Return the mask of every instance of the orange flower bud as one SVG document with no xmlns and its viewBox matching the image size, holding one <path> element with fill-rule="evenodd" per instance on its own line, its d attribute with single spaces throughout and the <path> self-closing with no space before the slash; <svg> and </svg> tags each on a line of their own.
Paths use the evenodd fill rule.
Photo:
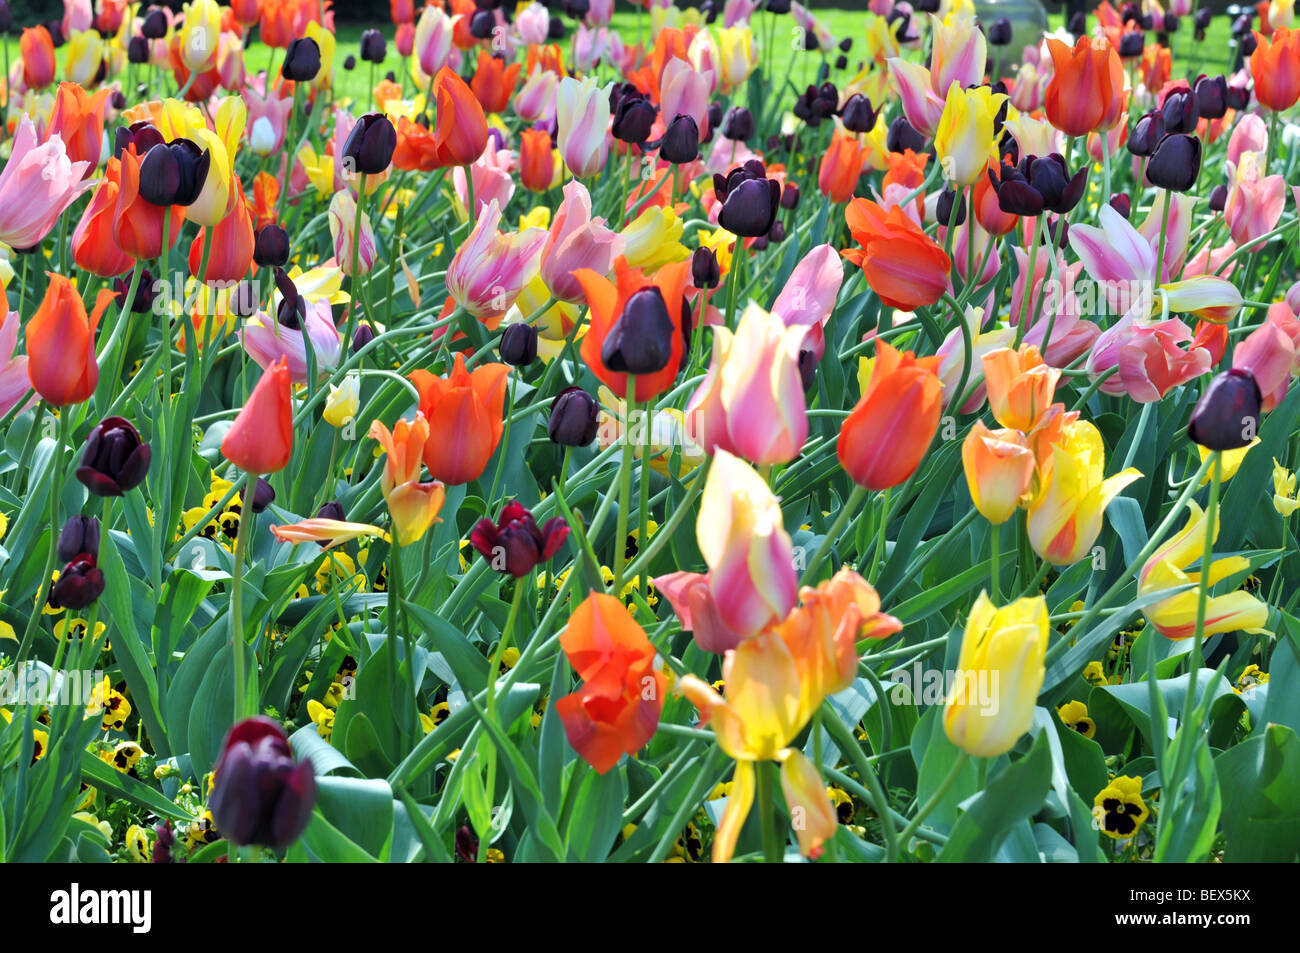
<svg viewBox="0 0 1300 953">
<path fill-rule="evenodd" d="M 293 429 L 290 374 L 286 357 L 281 359 L 266 369 L 228 431 L 221 445 L 222 455 L 245 473 L 263 474 L 277 472 L 288 464 L 293 447 Z"/>
<path fill-rule="evenodd" d="M 409 375 L 420 394 L 419 410 L 427 418 L 429 434 L 424 447 L 423 460 L 433 478 L 452 485 L 468 483 L 481 476 L 500 441 L 503 431 L 503 415 L 509 365 L 497 363 L 483 364 L 471 372 L 466 369 L 464 355 L 458 352 L 450 375 L 442 379 L 420 369 Z"/>
<path fill-rule="evenodd" d="M 27 370 L 32 387 L 50 404 L 64 406 L 83 402 L 93 395 L 98 381 L 98 368 L 95 352 L 95 331 L 104 311 L 114 298 L 114 292 L 105 288 L 98 293 L 93 310 L 88 316 L 80 294 L 68 278 L 51 272 L 44 299 L 26 328 Z"/>
</svg>

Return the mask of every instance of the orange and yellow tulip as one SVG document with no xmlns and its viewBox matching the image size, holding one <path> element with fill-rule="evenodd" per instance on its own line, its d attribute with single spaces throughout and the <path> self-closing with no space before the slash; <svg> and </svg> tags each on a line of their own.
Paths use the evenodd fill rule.
<svg viewBox="0 0 1300 953">
<path fill-rule="evenodd" d="M 369 436 L 380 443 L 385 453 L 384 471 L 381 477 L 381 487 L 399 544 L 409 545 L 419 541 L 436 520 L 445 499 L 445 485 L 438 481 L 426 483 L 420 481 L 421 458 L 429 439 L 430 427 L 424 415 L 417 411 L 414 421 L 399 419 L 391 432 L 379 419 L 372 422 Z"/>
<path fill-rule="evenodd" d="M 120 189 L 120 159 L 109 157 L 104 174 L 72 235 L 71 245 L 74 260 L 79 268 L 102 277 L 115 277 L 129 271 L 135 265 L 135 259 L 116 244 L 113 231 L 113 221 Z"/>
<path fill-rule="evenodd" d="M 993 525 L 1000 525 L 1009 519 L 1031 488 L 1035 466 L 1034 456 L 1024 435 L 1020 431 L 1009 429 L 989 430 L 980 420 L 976 422 L 962 444 L 962 457 L 966 480 L 973 501 L 978 511 Z"/>
<path fill-rule="evenodd" d="M 46 137 L 56 134 L 62 138 L 70 161 L 86 161 L 90 164 L 85 173 L 88 177 L 98 165 L 104 136 L 104 116 L 112 89 L 102 89 L 92 95 L 78 84 L 64 82 L 59 85 L 46 133 Z"/>
<path fill-rule="evenodd" d="M 1037 347 L 1023 344 L 1020 349 L 1000 348 L 984 355 L 982 359 L 989 404 L 994 417 L 1003 427 L 1025 432 L 1030 432 L 1052 404 L 1055 388 L 1061 371 L 1045 364 Z"/>
<path fill-rule="evenodd" d="M 1254 93 L 1259 102 L 1267 108 L 1276 112 L 1285 111 L 1300 101 L 1300 31 L 1282 26 L 1270 38 L 1254 32 L 1257 45 L 1249 60 L 1249 68 L 1254 81 Z"/>
<path fill-rule="evenodd" d="M 907 311 L 936 303 L 948 289 L 951 264 L 948 254 L 896 205 L 886 210 L 873 201 L 857 197 L 848 204 L 845 215 L 853 238 L 862 248 L 842 251 L 843 256 L 861 267 L 868 284 L 886 306 Z"/>
<path fill-rule="evenodd" d="M 1073 48 L 1059 40 L 1048 38 L 1047 43 L 1054 66 L 1054 72 L 1045 92 L 1044 107 L 1048 120 L 1059 130 L 1069 136 L 1082 136 L 1091 132 L 1109 130 L 1119 121 L 1125 106 L 1125 74 L 1118 52 L 1110 44 L 1093 38 L 1081 37 Z"/>
</svg>

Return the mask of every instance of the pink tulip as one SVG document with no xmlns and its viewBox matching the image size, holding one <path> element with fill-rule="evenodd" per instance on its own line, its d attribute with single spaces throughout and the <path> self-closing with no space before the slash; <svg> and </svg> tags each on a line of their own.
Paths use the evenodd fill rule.
<svg viewBox="0 0 1300 953">
<path fill-rule="evenodd" d="M 291 381 L 298 383 L 307 382 L 308 366 L 304 332 L 311 343 L 319 376 L 324 376 L 337 366 L 341 355 L 341 342 L 339 333 L 334 323 L 328 299 L 306 302 L 307 313 L 300 329 L 285 327 L 265 312 L 259 311 L 246 320 L 240 333 L 241 342 L 249 355 L 262 369 L 267 369 L 283 358 L 287 361 Z"/>
<path fill-rule="evenodd" d="M 843 281 L 843 268 L 840 256 L 830 244 L 823 244 L 811 249 L 794 269 L 772 307 L 772 314 L 777 317 L 788 327 L 802 326 L 807 330 L 801 346 L 811 347 L 817 361 L 823 356 L 825 345 L 823 329 L 833 310 Z"/>
<path fill-rule="evenodd" d="M 9 310 L 0 325 L 0 365 L 0 417 L 6 414 L 32 389 L 27 369 L 28 359 L 25 355 L 14 356 L 20 320 L 18 313 Z M 23 409 L 34 405 L 39 398 L 33 392 Z"/>
<path fill-rule="evenodd" d="M 1182 274 L 1183 279 L 1188 279 L 1208 275 L 1220 275 L 1225 278 L 1230 276 L 1236 268 L 1235 264 L 1229 265 L 1225 271 L 1220 272 L 1225 262 L 1235 251 L 1237 246 L 1230 241 L 1213 250 L 1207 246 L 1203 248 L 1187 261 Z"/>
<path fill-rule="evenodd" d="M 61 22 L 62 35 L 66 38 L 71 38 L 73 34 L 83 32 L 90 29 L 94 22 L 95 15 L 91 0 L 64 0 L 64 15 Z"/>
<path fill-rule="evenodd" d="M 727 0 L 723 12 L 723 28 L 730 28 L 739 24 L 747 24 L 760 5 L 760 0 Z"/>
<path fill-rule="evenodd" d="M 0 174 L 0 241 L 14 249 L 34 248 L 52 231 L 60 216 L 77 197 L 97 183 L 82 180 L 91 164 L 87 161 L 71 162 L 61 136 L 53 133 L 45 143 L 38 143 L 36 126 L 23 114 L 13 140 L 11 156 Z"/>
<path fill-rule="evenodd" d="M 613 269 L 615 260 L 623 253 L 624 238 L 606 226 L 605 218 L 593 218 L 590 194 L 583 184 L 575 180 L 564 186 L 562 201 L 551 224 L 541 255 L 541 275 L 551 293 L 559 300 L 574 302 L 585 300 L 584 290 L 572 273 L 580 268 L 588 268 L 604 276 Z"/>
<path fill-rule="evenodd" d="M 741 316 L 734 333 L 724 326 L 715 327 L 713 355 L 708 374 L 689 402 L 685 413 L 696 429 L 699 444 L 711 455 L 722 449 L 759 465 L 788 462 L 797 456 L 807 435 L 808 425 L 798 362 L 799 351 L 807 329 L 802 325 L 788 327 L 778 318 L 751 302 Z"/>
<path fill-rule="evenodd" d="M 499 319 L 513 305 L 526 285 L 538 274 L 542 249 L 548 234 L 539 228 L 528 228 L 518 233 L 502 234 L 497 230 L 501 220 L 500 206 L 492 200 L 480 214 L 473 230 L 451 261 L 445 279 L 448 292 L 461 307 L 480 320 Z"/>
<path fill-rule="evenodd" d="M 549 123 L 554 116 L 556 96 L 559 79 L 555 73 L 535 65 L 533 69 L 516 95 L 513 102 L 513 110 L 525 123 Z"/>
<path fill-rule="evenodd" d="M 985 284 L 996 276 L 1000 268 L 1000 262 L 997 250 L 994 246 L 997 242 L 976 222 L 969 222 L 957 227 L 953 245 L 952 259 L 956 272 L 965 280 L 969 280 L 968 271 L 972 260 L 977 271 L 976 283 L 977 287 Z M 941 243 L 946 239 L 947 227 L 942 225 L 939 230 L 939 239 Z M 974 241 L 971 240 L 972 228 L 974 232 Z M 971 249 L 973 243 L 973 254 Z"/>
<path fill-rule="evenodd" d="M 446 65 L 452 49 L 454 27 L 453 20 L 440 8 L 431 5 L 424 8 L 415 27 L 413 39 L 413 51 L 417 56 L 420 68 L 425 77 L 433 77 Z"/>
<path fill-rule="evenodd" d="M 1102 204 L 1098 214 L 1100 227 L 1083 224 L 1071 225 L 1068 234 L 1068 244 L 1082 262 L 1092 280 L 1106 286 L 1106 295 L 1127 294 L 1139 287 L 1148 289 L 1154 276 L 1156 253 L 1143 235 L 1109 204 Z"/>
<path fill-rule="evenodd" d="M 1285 398 L 1291 377 L 1300 367 L 1300 324 L 1285 301 L 1272 304 L 1265 322 L 1245 338 L 1232 353 L 1232 368 L 1249 371 L 1255 379 L 1263 396 L 1261 409 L 1266 412 L 1273 409 Z"/>
<path fill-rule="evenodd" d="M 592 27 L 608 25 L 612 19 L 614 0 L 590 0 L 589 8 L 584 20 L 587 25 Z"/>
<path fill-rule="evenodd" d="M 593 77 L 580 81 L 572 77 L 563 77 L 557 91 L 556 119 L 558 147 L 565 164 L 576 178 L 587 178 L 595 175 L 603 169 L 608 161 L 610 109 L 608 91 L 597 86 Z"/>
<path fill-rule="evenodd" d="M 945 105 L 945 98 L 937 94 L 933 88 L 930 71 L 925 67 L 898 57 L 890 57 L 887 62 L 893 84 L 897 88 L 904 113 L 909 123 L 928 139 L 934 136 Z"/>
<path fill-rule="evenodd" d="M 1173 194 L 1166 229 L 1164 266 L 1160 280 L 1164 282 L 1171 280 L 1181 273 L 1187 253 L 1196 197 L 1192 195 Z M 1158 251 L 1164 213 L 1164 203 L 1172 194 L 1164 190 L 1157 190 L 1152 206 L 1144 220 L 1138 225 L 1137 230 L 1146 239 L 1153 253 Z"/>
<path fill-rule="evenodd" d="M 1250 152 L 1256 153 L 1263 158 L 1268 155 L 1269 139 L 1267 125 L 1260 115 L 1253 113 L 1243 113 L 1238 120 L 1229 139 L 1227 150 L 1227 161 L 1236 166 L 1240 165 L 1242 156 Z"/>
<path fill-rule="evenodd" d="M 514 23 L 519 39 L 523 45 L 540 45 L 546 43 L 547 39 L 549 22 L 549 12 L 545 6 L 533 0 L 516 13 Z"/>
<path fill-rule="evenodd" d="M 250 144 L 254 152 L 260 155 L 269 155 L 283 149 L 289 116 L 293 106 L 292 100 L 280 97 L 273 92 L 267 95 L 261 95 L 254 90 L 251 84 L 243 90 L 243 98 L 248 109 L 247 127 Z"/>
<path fill-rule="evenodd" d="M 697 71 L 690 63 L 673 57 L 664 68 L 660 79 L 661 101 L 661 115 L 665 123 L 671 122 L 677 115 L 687 115 L 696 121 L 701 141 L 707 136 L 709 127 L 708 110 L 709 100 L 714 84 L 714 73 L 710 71 Z"/>
<path fill-rule="evenodd" d="M 1285 205 L 1285 181 L 1283 175 L 1260 176 L 1261 164 L 1256 154 L 1244 153 L 1239 166 L 1228 161 L 1228 179 L 1231 184 L 1224 209 L 1224 215 L 1234 242 L 1240 247 L 1249 247 L 1277 226 Z"/>
<path fill-rule="evenodd" d="M 355 198 L 347 190 L 340 190 L 334 194 L 329 207 L 329 224 L 333 242 L 335 257 L 344 275 L 367 274 L 373 266 L 377 255 L 374 231 L 368 214 L 361 214 L 360 235 L 356 242 L 357 254 L 354 267 L 353 250 L 355 233 L 357 226 L 357 206 Z"/>
<path fill-rule="evenodd" d="M 473 215 L 479 216 L 489 203 L 494 201 L 501 207 L 506 207 L 515 190 L 515 181 L 512 175 L 518 165 L 516 153 L 510 150 L 498 150 L 495 136 L 489 135 L 484 153 L 469 167 L 473 180 L 475 206 Z M 452 171 L 453 185 L 462 206 L 468 208 L 465 168 L 457 166 Z"/>
<path fill-rule="evenodd" d="M 1159 401 L 1170 389 L 1211 370 L 1212 357 L 1206 348 L 1195 346 L 1184 349 L 1179 347 L 1193 340 L 1193 333 L 1180 319 L 1174 318 L 1150 324 L 1139 323 L 1131 310 L 1097 338 L 1086 366 L 1089 374 L 1096 378 L 1110 368 L 1118 365 L 1118 373 L 1111 375 L 1101 386 L 1102 392 L 1114 395 L 1127 394 L 1139 404 Z"/>
</svg>

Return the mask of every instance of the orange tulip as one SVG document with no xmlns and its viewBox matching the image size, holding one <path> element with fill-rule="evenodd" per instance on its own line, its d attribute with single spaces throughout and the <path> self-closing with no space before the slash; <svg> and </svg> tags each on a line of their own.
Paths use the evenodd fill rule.
<svg viewBox="0 0 1300 953">
<path fill-rule="evenodd" d="M 259 229 L 276 222 L 278 217 L 277 202 L 280 190 L 280 185 L 278 179 L 268 172 L 262 171 L 255 175 L 253 184 L 254 190 L 254 211 L 256 219 L 256 228 Z"/>
<path fill-rule="evenodd" d="M 667 684 L 666 675 L 654 668 L 655 649 L 621 600 L 605 593 L 592 593 L 577 607 L 559 638 L 567 658 L 583 682 L 578 690 L 557 700 L 556 707 L 570 745 L 599 775 L 607 772 L 617 764 L 624 753 L 633 755 L 648 743 L 657 728 Z"/>
<path fill-rule="evenodd" d="M 1031 431 L 1051 405 L 1060 371 L 1045 364 L 1038 348 L 1032 345 L 1022 345 L 1021 349 L 1000 348 L 984 355 L 982 359 L 990 408 L 995 419 L 1004 427 L 1025 432 Z"/>
<path fill-rule="evenodd" d="M 420 483 L 421 455 L 429 439 L 429 424 L 422 413 L 417 412 L 414 421 L 398 419 L 391 434 L 379 419 L 372 422 L 369 436 L 380 442 L 386 454 L 384 471 L 381 478 L 381 486 L 400 545 L 408 545 L 419 541 L 436 520 L 445 499 L 445 486 L 440 482 Z"/>
<path fill-rule="evenodd" d="M 470 89 L 458 75 L 448 67 L 443 67 L 435 77 L 434 94 L 437 106 L 437 117 L 434 131 L 436 167 L 472 165 L 483 153 L 487 145 L 488 127 L 482 105 Z"/>
<path fill-rule="evenodd" d="M 243 279 L 252 265 L 255 235 L 247 201 L 239 178 L 234 176 L 236 193 L 232 208 L 214 228 L 206 271 L 200 277 L 199 272 L 202 265 L 202 253 L 206 229 L 201 227 L 190 247 L 188 257 L 190 273 L 204 281 L 233 282 Z"/>
<path fill-rule="evenodd" d="M 490 54 L 486 50 L 480 49 L 475 72 L 471 80 L 471 89 L 486 113 L 501 113 L 505 111 L 513 94 L 522 65 L 516 62 L 506 67 L 504 59 Z"/>
<path fill-rule="evenodd" d="M 60 135 L 70 160 L 74 162 L 84 160 L 90 163 L 85 175 L 91 175 L 99 162 L 104 134 L 104 117 L 108 99 L 112 93 L 112 89 L 102 89 L 93 94 L 88 93 L 77 83 L 60 83 L 45 136 L 47 140 L 53 134 Z"/>
<path fill-rule="evenodd" d="M 420 394 L 419 409 L 429 421 L 429 437 L 425 444 L 423 460 L 433 478 L 452 485 L 469 483 L 481 476 L 500 441 L 503 430 L 503 415 L 509 366 L 498 363 L 482 364 L 471 372 L 466 369 L 464 355 L 457 352 L 451 373 L 445 378 L 436 377 L 427 371 L 416 370 L 409 376 Z"/>
<path fill-rule="evenodd" d="M 1255 96 L 1262 105 L 1276 112 L 1287 110 L 1300 101 L 1300 31 L 1282 26 L 1270 38 L 1254 32 L 1257 45 L 1249 60 L 1249 68 L 1254 80 Z"/>
<path fill-rule="evenodd" d="M 1020 220 L 1019 216 L 1001 211 L 996 192 L 987 175 L 980 177 L 973 186 L 973 205 L 976 221 L 985 231 L 994 236 L 1005 235 L 1015 230 Z"/>
<path fill-rule="evenodd" d="M 103 289 L 98 293 L 93 310 L 88 316 L 81 295 L 69 279 L 61 275 L 51 273 L 44 299 L 26 327 L 27 371 L 32 387 L 44 399 L 54 406 L 65 406 L 85 401 L 93 395 L 98 381 L 98 368 L 95 352 L 95 332 L 104 311 L 114 298 L 113 290 Z"/>
<path fill-rule="evenodd" d="M 263 474 L 277 472 L 288 464 L 293 446 L 293 429 L 290 374 L 286 357 L 266 368 L 221 443 L 221 453 L 233 464 L 247 474 Z"/>
<path fill-rule="evenodd" d="M 113 231 L 113 219 L 120 190 L 120 160 L 110 157 L 107 162 L 105 172 L 73 233 L 71 243 L 74 260 L 79 268 L 102 277 L 114 277 L 129 271 L 136 261 L 116 244 Z"/>
<path fill-rule="evenodd" d="M 120 159 L 120 186 L 113 221 L 113 236 L 118 246 L 138 261 L 159 257 L 162 249 L 165 216 L 170 215 L 169 247 L 175 242 L 184 219 L 184 208 L 179 206 L 165 208 L 148 203 L 139 193 L 139 173 L 141 161 L 132 145 L 122 152 Z"/>
<path fill-rule="evenodd" d="M 579 269 L 572 274 L 580 283 L 589 306 L 590 327 L 581 342 L 580 355 L 596 376 L 621 398 L 627 398 L 627 374 L 610 370 L 600 359 L 604 342 L 622 315 L 629 297 L 644 288 L 657 286 L 666 304 L 673 331 L 668 363 L 660 371 L 636 376 L 635 401 L 643 402 L 665 391 L 677 377 L 684 349 L 683 320 L 690 321 L 689 312 L 684 315 L 681 304 L 690 273 L 690 260 L 662 265 L 652 279 L 627 265 L 624 258 L 615 262 L 617 285 L 590 269 Z"/>
<path fill-rule="evenodd" d="M 951 263 L 946 253 L 898 206 L 893 206 L 886 212 L 879 204 L 858 197 L 848 204 L 845 214 L 852 236 L 863 248 L 843 250 L 844 257 L 862 267 L 868 284 L 886 306 L 908 311 L 933 304 L 940 299 L 948 288 Z"/>
<path fill-rule="evenodd" d="M 439 159 L 437 142 L 433 131 L 403 116 L 398 118 L 396 126 L 397 142 L 392 161 L 395 168 L 404 171 L 431 171 L 439 167 Z"/>
<path fill-rule="evenodd" d="M 821 192 L 834 203 L 843 203 L 853 196 L 860 178 L 865 155 L 854 134 L 838 131 L 832 135 L 832 140 L 820 163 L 818 181 Z"/>
<path fill-rule="evenodd" d="M 23 67 L 23 81 L 28 88 L 37 91 L 43 90 L 54 81 L 56 68 L 55 51 L 52 39 L 47 29 L 43 26 L 37 26 L 23 29 L 20 41 L 20 51 Z"/>
<path fill-rule="evenodd" d="M 1124 109 L 1124 70 L 1117 52 L 1109 43 L 1082 36 L 1072 49 L 1060 40 L 1048 39 L 1048 46 L 1054 63 L 1054 73 L 1045 92 L 1044 105 L 1048 120 L 1059 130 L 1070 136 L 1081 136 L 1093 131 L 1110 130 L 1118 121 Z"/>
<path fill-rule="evenodd" d="M 942 383 L 937 375 L 938 357 L 916 358 L 912 352 L 899 352 L 883 340 L 877 342 L 877 353 L 868 383 L 862 397 L 842 425 L 837 444 L 837 454 L 841 464 L 857 484 L 873 490 L 880 490 L 903 483 L 918 467 L 937 431 L 942 411 Z"/>
<path fill-rule="evenodd" d="M 230 9 L 236 22 L 245 27 L 255 24 L 261 18 L 261 0 L 231 0 Z"/>
<path fill-rule="evenodd" d="M 1009 520 L 1031 487 L 1035 466 L 1034 456 L 1023 433 L 1009 429 L 989 430 L 981 421 L 977 421 L 962 444 L 962 455 L 965 475 L 972 500 L 980 513 L 992 524 L 999 525 Z"/>
<path fill-rule="evenodd" d="M 1145 45 L 1139 67 L 1143 83 L 1148 90 L 1159 91 L 1170 79 L 1172 68 L 1172 55 L 1169 49 L 1158 44 Z"/>
<path fill-rule="evenodd" d="M 555 184 L 559 167 L 549 133 L 544 130 L 526 129 L 521 132 L 520 157 L 520 179 L 525 188 L 535 192 L 545 192 Z"/>
</svg>

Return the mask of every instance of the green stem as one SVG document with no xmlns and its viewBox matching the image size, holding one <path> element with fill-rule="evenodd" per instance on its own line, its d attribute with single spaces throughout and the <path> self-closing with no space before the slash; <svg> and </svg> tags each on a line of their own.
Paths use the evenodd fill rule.
<svg viewBox="0 0 1300 953">
<path fill-rule="evenodd" d="M 235 723 L 246 717 L 247 678 L 245 660 L 246 643 L 243 610 L 243 587 L 244 561 L 251 526 L 254 522 L 253 501 L 258 479 L 257 474 L 250 473 L 246 475 L 241 495 L 239 527 L 234 551 L 230 603 L 230 627 L 229 644 L 232 650 L 233 668 L 233 714 Z"/>
<path fill-rule="evenodd" d="M 843 505 L 810 562 L 805 569 L 800 584 L 807 584 L 813 579 L 817 569 L 828 554 L 836 539 L 863 501 L 867 492 L 865 488 L 855 484 L 853 491 Z"/>
<path fill-rule="evenodd" d="M 905 849 L 909 840 L 923 821 L 938 805 L 956 783 L 970 758 L 969 754 L 962 749 L 958 754 L 947 775 L 902 831 L 899 836 L 899 841 Z"/>
<path fill-rule="evenodd" d="M 764 859 L 768 863 L 780 863 L 783 857 L 784 849 L 775 825 L 773 793 L 774 786 L 772 776 L 776 767 L 774 763 L 756 762 L 754 766 L 757 780 L 755 802 L 759 816 Z"/>
</svg>

